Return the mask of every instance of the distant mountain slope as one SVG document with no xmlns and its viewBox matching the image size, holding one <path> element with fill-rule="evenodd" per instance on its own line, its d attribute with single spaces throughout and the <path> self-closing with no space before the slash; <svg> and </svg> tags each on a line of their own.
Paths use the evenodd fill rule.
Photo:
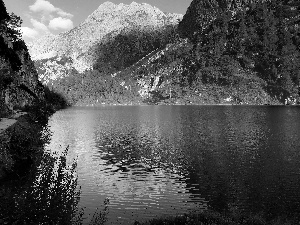
<svg viewBox="0 0 300 225">
<path fill-rule="evenodd" d="M 40 60 L 66 57 L 71 59 L 73 68 L 80 72 L 84 72 L 85 70 L 92 69 L 95 62 L 99 54 L 99 45 L 104 44 L 108 41 L 110 41 L 120 34 L 128 33 L 132 31 L 145 32 L 151 32 L 170 25 L 176 25 L 183 16 L 178 14 L 164 13 L 157 8 L 146 4 L 140 4 L 133 2 L 129 5 L 121 4 L 117 5 L 110 2 L 105 2 L 96 10 L 83 22 L 77 27 L 69 31 L 56 36 L 52 35 L 48 35 L 36 41 L 28 46 L 31 55 L 34 60 Z"/>
<path fill-rule="evenodd" d="M 233 62 L 229 63 L 228 67 L 235 66 L 230 76 L 224 76 L 220 78 L 224 84 L 221 85 L 217 82 L 207 82 L 200 75 L 202 72 L 198 66 L 193 54 L 193 44 L 186 39 L 181 39 L 176 42 L 169 44 L 163 49 L 159 49 L 152 52 L 133 65 L 125 69 L 111 75 L 123 88 L 124 96 L 133 90 L 138 93 L 142 102 L 153 104 L 249 104 L 270 104 L 274 101 L 263 88 L 266 84 L 264 80 L 260 78 L 254 73 L 246 70 L 240 65 Z"/>
</svg>

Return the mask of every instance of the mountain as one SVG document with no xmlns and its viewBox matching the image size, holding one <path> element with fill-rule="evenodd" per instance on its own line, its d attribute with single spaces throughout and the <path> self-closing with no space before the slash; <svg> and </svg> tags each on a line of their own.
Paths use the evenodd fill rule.
<svg viewBox="0 0 300 225">
<path fill-rule="evenodd" d="M 67 76 L 67 71 L 56 62 L 64 58 L 69 62 L 65 65 L 69 68 L 72 68 L 81 73 L 92 68 L 102 53 L 101 47 L 115 38 L 119 35 L 123 35 L 134 32 L 136 33 L 155 32 L 169 26 L 175 26 L 182 19 L 182 15 L 162 12 L 157 8 L 144 3 L 140 4 L 133 2 L 129 5 L 121 4 L 117 5 L 110 2 L 105 2 L 86 19 L 80 25 L 69 31 L 58 35 L 47 35 L 36 41 L 28 45 L 31 56 L 33 60 L 41 62 L 39 65 L 40 71 L 40 76 L 45 84 L 59 77 Z M 55 70 L 57 72 L 56 75 L 50 73 Z"/>
<path fill-rule="evenodd" d="M 153 51 L 131 66 L 112 75 L 123 86 L 122 95 L 127 94 L 135 87 L 135 91 L 142 97 L 144 102 L 152 103 L 209 104 L 300 104 L 300 30 L 298 25 L 300 20 L 300 3 L 296 1 L 290 1 L 283 3 L 279 1 L 256 0 L 242 1 L 204 1 L 194 0 L 191 4 L 178 27 L 178 33 L 182 36 L 176 41 L 171 42 L 164 48 Z"/>
<path fill-rule="evenodd" d="M 34 56 L 40 79 L 53 89 L 64 95 L 71 104 L 82 105 L 147 103 L 156 104 L 278 104 L 286 103 L 293 104 L 300 102 L 299 94 L 300 80 L 300 30 L 298 25 L 300 18 L 300 4 L 296 1 L 242 0 L 193 0 L 182 20 L 180 15 L 166 14 L 151 6 L 145 4 L 117 5 L 108 2 L 102 5 L 80 25 L 72 30 L 57 36 L 47 36 L 54 44 L 47 47 L 47 54 Z M 66 41 L 56 41 L 63 37 Z M 93 30 L 97 35 L 92 35 Z"/>
</svg>

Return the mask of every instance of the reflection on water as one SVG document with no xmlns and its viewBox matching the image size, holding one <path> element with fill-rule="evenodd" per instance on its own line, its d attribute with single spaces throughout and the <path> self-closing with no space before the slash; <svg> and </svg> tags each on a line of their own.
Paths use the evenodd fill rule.
<svg viewBox="0 0 300 225">
<path fill-rule="evenodd" d="M 112 224 L 120 223 L 124 224 L 165 215 L 174 215 L 193 210 L 204 210 L 208 208 L 220 211 L 247 213 L 264 213 L 269 220 L 278 215 L 294 215 L 300 212 L 300 109 L 296 107 L 210 106 L 111 106 L 98 108 L 72 108 L 58 112 L 50 119 L 49 128 L 53 133 L 52 140 L 46 149 L 58 151 L 69 145 L 69 162 L 78 156 L 78 183 L 82 189 L 80 206 L 86 207 L 86 222 L 90 219 L 96 207 L 101 207 L 106 197 L 110 199 L 108 222 Z"/>
<path fill-rule="evenodd" d="M 59 154 L 50 154 L 46 152 L 38 156 L 36 160 L 37 165 L 32 167 L 29 173 L 17 179 L 9 179 L 3 182 L 0 182 L 0 224 L 61 224 L 66 225 L 81 224 L 82 219 L 80 215 L 82 215 L 81 210 L 77 207 L 80 194 L 80 192 L 77 188 L 76 161 L 72 162 L 70 166 L 67 166 L 66 161 L 67 149 Z M 98 213 L 97 219 L 104 221 L 104 218 Z M 105 211 L 101 214 L 105 216 Z"/>
</svg>

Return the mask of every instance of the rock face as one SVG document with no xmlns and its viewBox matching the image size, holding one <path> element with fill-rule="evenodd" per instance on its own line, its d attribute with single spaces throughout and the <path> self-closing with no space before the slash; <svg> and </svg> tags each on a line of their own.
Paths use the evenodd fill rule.
<svg viewBox="0 0 300 225">
<path fill-rule="evenodd" d="M 83 22 L 77 27 L 67 32 L 57 35 L 48 35 L 36 41 L 28 46 L 33 60 L 43 60 L 43 62 L 48 61 L 45 59 L 51 59 L 52 63 L 48 65 L 44 64 L 44 70 L 52 71 L 56 68 L 53 61 L 57 58 L 69 58 L 72 62 L 72 67 L 76 69 L 79 72 L 83 72 L 92 68 L 97 56 L 98 52 L 95 52 L 95 46 L 108 41 L 112 39 L 122 32 L 125 33 L 134 30 L 146 31 L 158 29 L 168 25 L 175 25 L 182 19 L 182 15 L 162 12 L 157 8 L 144 3 L 140 4 L 133 2 L 129 5 L 121 4 L 117 5 L 110 2 L 105 2 L 96 10 Z M 60 75 L 45 74 L 41 76 L 49 78 L 43 80 L 45 83 L 54 78 L 65 76 L 60 73 Z"/>
<path fill-rule="evenodd" d="M 8 174 L 14 172 L 16 166 L 25 164 L 21 163 L 30 156 L 28 152 L 29 152 L 33 149 L 31 143 L 35 143 L 40 138 L 34 135 L 33 129 L 36 125 L 28 123 L 29 119 L 30 118 L 24 119 L 25 114 L 13 114 L 13 110 L 18 107 L 21 108 L 33 105 L 35 100 L 44 100 L 44 88 L 38 79 L 38 75 L 24 42 L 20 37 L 17 32 L 12 26 L 11 20 L 16 19 L 7 13 L 5 6 L 2 0 L 0 0 L 0 180 Z M 19 116 L 14 119 L 3 118 L 3 117 Z M 37 135 L 41 130 L 36 130 Z"/>
<path fill-rule="evenodd" d="M 182 37 L 189 37 L 189 38 L 195 33 L 193 32 L 198 32 L 202 29 L 213 20 L 219 8 L 219 3 L 215 0 L 211 1 L 207 0 L 193 0 L 191 4 L 188 8 L 187 11 L 179 25 L 179 30 Z"/>
<path fill-rule="evenodd" d="M 1 0 L 0 5 L 1 16 L 0 19 L 0 117 L 7 116 L 14 107 L 23 107 L 26 105 L 30 105 L 35 98 L 42 99 L 43 97 L 43 87 L 38 80 L 38 75 L 33 62 L 31 59 L 26 46 L 23 40 L 21 40 L 16 31 L 12 28 L 10 23 L 11 17 L 7 12 L 3 1 Z"/>
</svg>

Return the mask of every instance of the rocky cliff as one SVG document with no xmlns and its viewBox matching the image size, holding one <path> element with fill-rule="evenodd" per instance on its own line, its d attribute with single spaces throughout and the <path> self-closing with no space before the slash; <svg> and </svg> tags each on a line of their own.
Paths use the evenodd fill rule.
<svg viewBox="0 0 300 225">
<path fill-rule="evenodd" d="M 80 73 L 92 69 L 102 51 L 99 46 L 113 40 L 117 35 L 129 33 L 133 31 L 144 32 L 148 32 L 160 29 L 169 25 L 175 25 L 182 19 L 182 15 L 162 12 L 157 8 L 147 4 L 140 4 L 133 2 L 129 5 L 121 4 L 117 5 L 110 2 L 105 2 L 84 21 L 80 25 L 69 31 L 58 35 L 48 35 L 36 41 L 28 46 L 31 55 L 34 60 L 40 62 L 39 67 L 41 70 L 40 76 L 45 84 L 52 80 L 61 77 L 68 76 L 68 71 L 65 71 L 60 65 L 61 59 L 67 59 L 67 67 L 71 67 Z"/>
<path fill-rule="evenodd" d="M 24 107 L 27 105 L 31 105 L 34 99 L 43 99 L 43 87 L 39 81 L 37 72 L 31 59 L 24 41 L 21 39 L 13 21 L 20 21 L 20 18 L 13 14 L 9 15 L 2 0 L 0 0 L 0 7 L 1 14 L 0 23 L 0 94 L 0 117 L 7 116 L 15 107 Z"/>
<path fill-rule="evenodd" d="M 40 138 L 40 132 L 42 127 L 39 123 L 41 118 L 45 119 L 42 112 L 45 108 L 45 104 L 39 103 L 46 103 L 45 88 L 38 79 L 38 74 L 32 61 L 27 48 L 18 31 L 21 21 L 19 17 L 13 14 L 8 14 L 2 0 L 0 0 L 0 180 L 5 177 L 9 179 L 9 174 L 14 174 L 19 176 L 27 173 L 34 157 L 38 154 L 36 148 Z M 27 112 L 21 112 L 17 113 L 15 109 L 32 109 Z M 36 106 L 39 110 L 33 111 Z"/>
</svg>

